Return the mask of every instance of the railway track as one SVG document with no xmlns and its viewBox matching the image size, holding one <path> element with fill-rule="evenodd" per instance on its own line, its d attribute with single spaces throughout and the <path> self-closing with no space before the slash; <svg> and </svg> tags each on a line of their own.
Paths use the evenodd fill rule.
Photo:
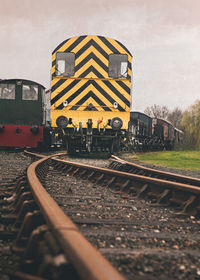
<svg viewBox="0 0 200 280">
<path fill-rule="evenodd" d="M 15 279 L 30 279 L 30 274 L 36 271 L 37 279 L 53 279 L 53 274 L 60 275 L 67 272 L 72 274 L 70 279 L 125 279 L 98 253 L 93 256 L 93 247 L 82 236 L 79 231 L 121 272 L 129 279 L 148 279 L 155 276 L 161 279 L 195 279 L 188 277 L 199 277 L 200 273 L 198 266 L 200 262 L 198 248 L 200 240 L 198 231 L 199 221 L 193 216 L 175 216 L 174 210 L 169 212 L 165 205 L 173 204 L 179 207 L 179 212 L 187 211 L 192 215 L 197 215 L 199 210 L 199 189 L 197 185 L 191 188 L 186 184 L 162 180 L 124 172 L 86 165 L 58 159 L 54 157 L 40 160 L 38 164 L 34 163 L 32 168 L 36 171 L 39 181 L 28 167 L 29 179 L 23 179 L 18 187 L 14 186 L 10 192 L 10 198 L 15 198 L 14 189 L 20 189 L 36 183 L 36 186 L 22 194 L 25 199 L 19 198 L 14 201 L 18 208 L 18 212 L 11 207 L 10 202 L 4 209 L 6 213 L 0 218 L 6 224 L 9 220 L 11 225 L 6 225 L 4 229 L 10 235 L 17 236 L 14 250 L 24 254 L 23 264 L 20 268 L 20 272 L 8 272 Z M 158 208 L 153 208 L 151 203 L 142 199 L 138 200 L 134 196 L 142 197 L 147 196 L 158 205 L 162 204 L 166 207 L 159 208 L 159 219 L 153 219 Z M 41 187 L 41 182 L 70 219 L 66 217 L 60 208 L 54 209 L 55 203 Z M 28 217 L 19 205 L 20 200 L 25 200 L 25 207 L 28 211 Z M 162 271 L 166 268 L 166 262 L 171 268 L 162 275 Z M 79 256 L 79 248 L 84 248 L 83 257 Z M 186 226 L 182 235 L 179 230 Z M 152 211 L 151 220 L 147 215 Z M 53 249 L 49 249 L 49 244 L 53 245 Z M 170 222 L 170 228 L 165 225 Z M 179 269 L 178 273 L 172 269 Z M 101 269 L 105 276 L 100 273 Z M 37 203 L 33 202 L 33 197 Z"/>
<path fill-rule="evenodd" d="M 5 274 L 10 275 L 11 279 L 66 279 L 66 275 L 70 279 L 124 279 L 112 266 L 83 236 L 78 230 L 76 226 L 63 212 L 60 208 L 50 196 L 42 185 L 48 166 L 47 162 L 51 156 L 44 157 L 40 160 L 30 165 L 27 170 L 27 177 L 23 176 L 17 183 L 7 188 L 7 192 L 5 192 L 5 198 L 10 191 L 10 196 L 5 200 L 7 202 L 2 211 L 1 222 L 5 224 L 1 227 L 1 236 L 10 238 L 16 236 L 15 245 L 11 247 L 13 251 L 24 255 L 19 271 L 6 271 Z"/>
<path fill-rule="evenodd" d="M 150 177 L 177 182 L 185 184 L 189 184 L 195 186 L 199 186 L 200 188 L 200 179 L 188 176 L 181 175 L 174 173 L 172 173 L 151 168 L 136 164 L 132 162 L 127 161 L 113 155 L 112 155 L 110 159 L 111 162 L 110 167 L 116 170 L 120 170 L 121 171 Z"/>
<path fill-rule="evenodd" d="M 133 164 L 120 160 L 113 156 L 110 167 L 116 170 L 114 170 L 92 166 L 88 166 L 83 164 L 62 160 L 57 161 L 57 166 L 65 166 L 64 169 L 69 170 L 68 172 L 73 176 L 77 175 L 87 179 L 94 178 L 96 182 L 105 185 L 122 194 L 130 194 L 130 196 L 147 197 L 157 205 L 175 205 L 180 208 L 181 213 L 187 213 L 191 215 L 199 215 L 200 209 L 200 179 L 196 178 L 188 177 L 147 168 L 137 165 L 136 167 L 136 171 L 133 171 Z M 127 173 L 127 165 L 128 166 L 128 172 Z"/>
<path fill-rule="evenodd" d="M 199 194 L 197 187 L 192 190 L 187 186 L 175 183 L 171 186 L 172 182 L 160 180 L 153 178 L 144 178 L 144 176 L 136 175 L 87 165 L 64 160 L 54 161 L 50 174 L 46 182 L 48 190 L 57 201 L 62 208 L 79 227 L 80 231 L 85 235 L 90 242 L 96 246 L 105 257 L 109 260 L 129 279 L 154 279 L 154 277 L 161 279 L 191 279 L 187 276 L 197 277 L 200 273 L 197 267 L 194 267 L 190 260 L 199 265 L 199 250 L 196 250 L 200 243 L 199 228 L 199 221 L 193 216 L 185 216 L 184 211 L 189 211 L 189 215 L 195 214 L 195 204 L 188 204 L 188 190 L 193 196 L 193 191 Z M 178 187 L 172 192 L 170 203 L 156 203 L 157 206 L 161 205 L 166 207 L 153 207 L 155 204 L 150 203 L 157 197 L 151 193 L 151 201 L 145 201 L 143 198 L 146 192 L 143 193 L 144 182 L 150 182 L 156 190 L 158 185 L 163 191 L 165 186 Z M 56 190 L 53 188 L 58 180 L 62 187 L 57 186 Z M 173 207 L 165 208 L 172 203 Z M 157 195 L 163 193 L 156 191 Z M 139 201 L 136 196 L 141 198 Z M 178 210 L 179 215 L 175 214 Z"/>
</svg>

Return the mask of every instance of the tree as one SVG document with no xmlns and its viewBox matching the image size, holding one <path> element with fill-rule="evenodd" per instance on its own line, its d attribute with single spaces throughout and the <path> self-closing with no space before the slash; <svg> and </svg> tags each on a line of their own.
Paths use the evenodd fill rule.
<svg viewBox="0 0 200 280">
<path fill-rule="evenodd" d="M 173 126 L 179 129 L 183 129 L 181 122 L 182 122 L 183 113 L 182 110 L 177 107 L 173 110 L 174 111 L 169 112 L 167 119 L 173 124 Z"/>
<path fill-rule="evenodd" d="M 194 105 L 191 106 L 183 113 L 182 124 L 184 128 L 185 134 L 184 139 L 185 137 L 187 146 L 193 148 L 200 148 L 200 100 L 197 100 Z"/>
<path fill-rule="evenodd" d="M 151 117 L 166 119 L 167 119 L 167 118 L 169 114 L 169 108 L 168 110 L 167 106 L 162 106 L 154 104 L 155 105 L 147 107 L 144 111 L 144 113 L 150 116 Z"/>
</svg>

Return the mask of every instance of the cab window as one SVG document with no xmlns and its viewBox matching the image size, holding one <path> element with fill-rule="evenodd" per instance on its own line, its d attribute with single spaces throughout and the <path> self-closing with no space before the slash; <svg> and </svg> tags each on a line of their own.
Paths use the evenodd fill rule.
<svg viewBox="0 0 200 280">
<path fill-rule="evenodd" d="M 0 84 L 0 99 L 4 99 L 13 100 L 15 99 L 15 85 L 13 84 Z"/>
<path fill-rule="evenodd" d="M 110 55 L 109 56 L 109 77 L 114 78 L 125 78 L 127 77 L 128 67 L 128 56 L 125 54 L 112 54 Z"/>
<path fill-rule="evenodd" d="M 73 53 L 64 53 L 58 52 L 56 55 L 56 76 L 62 76 L 69 77 L 74 75 L 75 69 L 75 54 Z"/>
<path fill-rule="evenodd" d="M 38 86 L 36 85 L 23 85 L 22 88 L 22 100 L 30 100 L 34 101 L 38 100 Z"/>
</svg>

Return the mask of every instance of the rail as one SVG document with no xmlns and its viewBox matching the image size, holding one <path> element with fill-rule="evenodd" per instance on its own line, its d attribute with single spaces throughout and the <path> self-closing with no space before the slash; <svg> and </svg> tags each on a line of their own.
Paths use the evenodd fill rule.
<svg viewBox="0 0 200 280">
<path fill-rule="evenodd" d="M 97 279 L 120 280 L 124 279 L 100 253 L 88 242 L 78 230 L 78 229 L 70 219 L 66 215 L 60 208 L 43 187 L 38 178 L 36 174 L 38 172 L 38 168 L 42 166 L 49 157 L 40 160 L 31 164 L 27 171 L 29 185 L 30 185 L 33 195 L 40 209 L 43 214 L 48 225 L 52 231 L 58 243 L 59 243 L 70 262 L 71 262 L 79 274 L 81 279 Z"/>
<path fill-rule="evenodd" d="M 162 178 L 167 178 L 170 180 L 176 181 L 184 183 L 192 184 L 193 185 L 200 186 L 200 180 L 199 178 L 195 178 L 188 176 L 181 175 L 169 172 L 163 171 L 156 169 L 151 168 L 140 165 L 137 164 L 132 162 L 126 161 L 120 158 L 113 155 L 112 155 L 110 159 L 113 163 L 113 166 L 116 162 L 116 169 L 118 163 L 119 165 L 120 170 L 123 170 L 131 173 L 132 171 L 137 172 L 137 171 L 140 172 L 142 171 L 148 175 L 149 174 L 151 174 L 151 176 L 156 176 Z"/>
</svg>

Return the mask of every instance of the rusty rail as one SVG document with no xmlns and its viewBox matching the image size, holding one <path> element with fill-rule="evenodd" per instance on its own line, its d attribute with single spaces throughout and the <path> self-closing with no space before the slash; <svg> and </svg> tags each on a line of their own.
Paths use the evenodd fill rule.
<svg viewBox="0 0 200 280">
<path fill-rule="evenodd" d="M 188 176 L 180 175 L 175 173 L 167 172 L 151 168 L 136 164 L 136 163 L 126 161 L 120 158 L 113 155 L 112 155 L 110 159 L 113 163 L 114 165 L 116 162 L 116 167 L 117 169 L 117 164 L 119 164 L 118 168 L 121 170 L 128 172 L 134 170 L 134 169 L 139 171 L 137 172 L 143 171 L 148 177 L 148 174 L 152 174 L 150 175 L 155 176 L 162 178 L 167 178 L 170 180 L 176 181 L 189 184 L 196 186 L 200 186 L 200 179 Z"/>
<path fill-rule="evenodd" d="M 187 184 L 180 183 L 172 181 L 163 180 L 161 179 L 144 176 L 142 175 L 132 174 L 125 172 L 98 167 L 73 162 L 54 158 L 52 159 L 59 164 L 64 164 L 75 167 L 75 168 L 84 169 L 90 171 L 92 171 L 106 174 L 112 177 L 120 177 L 126 179 L 130 179 L 135 180 L 139 182 L 146 183 L 150 183 L 157 185 L 161 188 L 165 187 L 174 188 L 181 190 L 190 192 L 196 194 L 200 194 L 200 189 L 199 187 Z"/>
<path fill-rule="evenodd" d="M 60 208 L 54 200 L 50 196 L 43 187 L 36 175 L 38 171 L 38 166 L 40 166 L 50 157 L 46 157 L 34 163 L 29 167 L 27 172 L 29 185 L 30 185 L 33 195 L 40 209 L 44 216 L 46 221 L 57 241 L 60 245 L 69 260 L 73 265 L 80 276 L 81 279 L 95 279 L 120 280 L 124 279 L 102 255 L 86 240 L 73 223 Z"/>
<path fill-rule="evenodd" d="M 188 184 L 180 183 L 172 181 L 166 180 L 135 174 L 124 172 L 117 170 L 108 169 L 86 165 L 69 161 L 53 158 L 54 163 L 57 169 L 65 170 L 73 175 L 71 176 L 77 175 L 87 179 L 95 178 L 95 181 L 104 184 L 122 193 L 130 193 L 131 197 L 133 195 L 140 197 L 146 196 L 152 198 L 155 204 L 160 204 L 167 205 L 172 204 L 178 205 L 180 209 L 180 213 L 187 213 L 191 215 L 198 215 L 200 211 L 200 190 L 199 186 L 195 186 Z"/>
</svg>

